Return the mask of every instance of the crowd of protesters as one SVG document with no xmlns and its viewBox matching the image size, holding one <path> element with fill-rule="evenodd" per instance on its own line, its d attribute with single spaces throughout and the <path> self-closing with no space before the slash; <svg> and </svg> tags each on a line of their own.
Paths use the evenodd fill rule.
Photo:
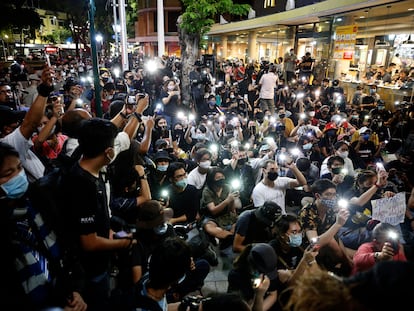
<svg viewBox="0 0 414 311">
<path fill-rule="evenodd" d="M 7 259 L 10 288 L 2 294 L 2 304 L 42 310 L 54 306 L 70 310 L 130 310 L 140 306 L 145 310 L 192 310 L 188 294 L 202 295 L 202 287 L 213 263 L 205 256 L 196 256 L 185 236 L 177 234 L 177 228 L 196 229 L 205 235 L 217 256 L 230 249 L 234 260 L 227 295 L 193 299 L 205 311 L 215 300 L 231 302 L 241 310 L 281 310 L 287 301 L 289 308 L 298 304 L 297 286 L 304 286 L 314 266 L 347 279 L 372 268 L 382 261 L 412 261 L 414 241 L 414 105 L 408 98 L 389 110 L 372 85 L 370 94 L 364 94 L 361 86 L 349 102 L 339 79 L 318 79 L 313 73 L 315 64 L 309 52 L 299 61 L 292 49 L 273 63 L 265 60 L 246 63 L 238 58 L 214 63 L 197 61 L 189 75 L 191 101 L 185 102 L 181 87 L 180 59 L 164 57 L 147 60 L 123 72 L 109 62 L 99 67 L 100 101 L 95 98 L 91 66 L 74 60 L 17 76 L 11 70 L 4 72 L 0 86 L 0 200 L 2 207 L 2 237 L 11 250 Z M 37 189 L 46 176 L 55 172 L 63 162 L 71 162 L 62 182 L 61 195 L 57 213 L 64 221 L 53 220 L 41 205 L 44 200 Z M 373 218 L 373 200 L 393 197 L 403 192 L 406 208 L 399 224 L 389 224 Z M 56 278 L 65 267 L 52 265 L 65 249 L 74 257 L 72 264 L 81 273 L 72 273 L 64 289 L 56 287 Z M 292 288 L 293 294 L 282 295 Z"/>
</svg>

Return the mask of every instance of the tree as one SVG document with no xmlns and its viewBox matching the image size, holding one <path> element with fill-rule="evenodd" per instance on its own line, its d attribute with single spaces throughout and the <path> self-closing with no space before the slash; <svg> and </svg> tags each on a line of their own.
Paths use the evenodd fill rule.
<svg viewBox="0 0 414 311">
<path fill-rule="evenodd" d="M 20 33 L 23 39 L 24 32 L 32 38 L 36 37 L 35 36 L 35 31 L 41 27 L 42 23 L 41 18 L 37 12 L 33 9 L 24 7 L 26 1 L 20 0 L 13 0 L 0 4 L 0 10 L 2 13 L 2 17 L 0 20 L 0 30 L 9 31 L 7 30 L 13 29 L 15 33 Z"/>
<path fill-rule="evenodd" d="M 232 0 L 181 0 L 185 11 L 177 20 L 177 24 L 181 48 L 182 73 L 181 82 L 183 100 L 186 104 L 190 102 L 190 88 L 189 73 L 192 69 L 195 62 L 199 57 L 200 45 L 202 36 L 206 34 L 215 22 L 215 18 L 219 14 L 229 14 L 240 17 L 248 14 L 250 7 L 248 4 L 234 4 Z"/>
</svg>

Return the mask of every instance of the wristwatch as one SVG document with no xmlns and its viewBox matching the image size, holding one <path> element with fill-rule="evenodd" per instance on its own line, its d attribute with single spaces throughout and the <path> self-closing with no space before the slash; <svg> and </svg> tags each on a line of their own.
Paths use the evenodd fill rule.
<svg viewBox="0 0 414 311">
<path fill-rule="evenodd" d="M 141 176 L 139 176 L 139 179 L 147 179 L 147 175 L 145 174 Z"/>
<path fill-rule="evenodd" d="M 374 258 L 375 262 L 378 262 L 379 261 L 379 257 L 380 253 L 379 252 L 375 252 L 374 254 Z"/>
</svg>

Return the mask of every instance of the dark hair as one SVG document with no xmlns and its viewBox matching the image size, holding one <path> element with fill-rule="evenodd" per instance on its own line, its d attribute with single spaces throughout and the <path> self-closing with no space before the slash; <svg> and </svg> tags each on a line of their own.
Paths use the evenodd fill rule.
<svg viewBox="0 0 414 311">
<path fill-rule="evenodd" d="M 268 168 L 266 167 L 270 164 L 275 164 L 276 162 L 276 161 L 272 159 L 270 159 L 266 160 L 262 165 L 262 168 Z"/>
<path fill-rule="evenodd" d="M 348 147 L 350 146 L 344 141 L 338 141 L 334 144 L 333 148 L 336 150 L 338 150 L 344 145 L 346 145 Z"/>
<path fill-rule="evenodd" d="M 309 159 L 305 157 L 301 157 L 303 158 L 298 158 L 296 161 L 296 165 L 301 172 L 306 171 L 311 167 L 311 163 L 310 159 Z"/>
<path fill-rule="evenodd" d="M 328 168 L 331 168 L 333 163 L 336 161 L 339 162 L 344 165 L 345 163 L 344 159 L 342 157 L 338 156 L 332 156 L 328 158 L 327 165 Z"/>
<path fill-rule="evenodd" d="M 103 89 L 103 90 L 108 91 L 116 90 L 116 88 L 115 84 L 111 82 L 108 82 L 104 84 Z"/>
<path fill-rule="evenodd" d="M 285 234 L 289 229 L 289 227 L 290 223 L 295 222 L 299 223 L 299 224 L 302 229 L 302 226 L 298 218 L 298 216 L 292 213 L 289 213 L 282 215 L 280 219 L 276 224 L 276 227 L 275 227 L 277 231 L 280 235 Z"/>
<path fill-rule="evenodd" d="M 332 188 L 336 189 L 336 185 L 330 180 L 325 178 L 317 180 L 312 184 L 311 189 L 313 194 L 317 194 L 315 193 L 321 194 L 328 189 Z"/>
<path fill-rule="evenodd" d="M 198 163 L 202 158 L 203 156 L 207 154 L 211 157 L 211 152 L 206 148 L 202 148 L 198 150 L 197 151 L 195 155 L 195 159 Z"/>
<path fill-rule="evenodd" d="M 395 227 L 390 224 L 386 223 L 380 223 L 376 224 L 372 231 L 372 235 L 373 239 L 374 239 L 381 243 L 386 241 L 388 237 L 388 235 L 390 231 L 397 232 L 395 228 Z"/>
<path fill-rule="evenodd" d="M 178 237 L 168 237 L 154 249 L 154 250 L 149 261 L 149 279 L 148 286 L 155 289 L 166 289 L 175 283 L 190 270 L 191 262 L 191 250 L 189 246 L 185 241 Z"/>
<path fill-rule="evenodd" d="M 170 163 L 167 169 L 166 174 L 166 178 L 173 178 L 176 171 L 180 169 L 184 169 L 185 171 L 185 164 L 181 162 L 174 162 Z"/>
<path fill-rule="evenodd" d="M 6 157 L 12 156 L 19 157 L 19 154 L 17 150 L 12 146 L 6 143 L 2 142 L 0 142 L 0 167 L 2 167 Z"/>
<path fill-rule="evenodd" d="M 76 109 L 66 111 L 62 118 L 62 132 L 72 138 L 78 138 L 81 126 L 82 121 L 89 119 L 91 117 L 88 111 L 82 108 L 74 108 Z"/>
<path fill-rule="evenodd" d="M 359 185 L 363 183 L 367 180 L 371 178 L 376 177 L 377 175 L 374 171 L 366 169 L 359 172 L 355 178 L 355 180 L 354 187 L 358 189 L 361 187 Z"/>
<path fill-rule="evenodd" d="M 116 136 L 118 132 L 118 128 L 110 121 L 105 119 L 97 118 L 93 118 L 91 119 L 82 121 L 81 128 L 79 134 L 78 142 L 84 156 L 88 158 L 93 158 L 97 156 L 103 152 L 108 148 L 114 146 L 114 141 Z"/>
<path fill-rule="evenodd" d="M 224 175 L 224 171 L 222 168 L 215 166 L 216 167 L 211 167 L 208 172 L 206 178 L 206 184 L 210 189 L 214 189 L 215 177 L 217 173 L 220 173 Z"/>
</svg>

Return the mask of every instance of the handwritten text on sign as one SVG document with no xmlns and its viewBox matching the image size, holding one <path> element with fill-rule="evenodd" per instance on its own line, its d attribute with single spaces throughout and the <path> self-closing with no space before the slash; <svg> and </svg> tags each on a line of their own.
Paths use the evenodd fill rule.
<svg viewBox="0 0 414 311">
<path fill-rule="evenodd" d="M 379 221 L 384 223 L 388 223 L 392 225 L 397 225 L 403 222 L 406 208 L 406 196 L 404 192 L 401 192 L 390 198 L 385 198 L 371 201 L 372 207 L 372 218 Z"/>
</svg>

